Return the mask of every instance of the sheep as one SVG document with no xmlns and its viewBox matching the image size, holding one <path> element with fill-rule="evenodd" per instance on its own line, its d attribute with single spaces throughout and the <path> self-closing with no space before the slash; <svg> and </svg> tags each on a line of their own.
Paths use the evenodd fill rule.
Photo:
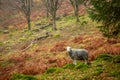
<svg viewBox="0 0 120 80">
<path fill-rule="evenodd" d="M 76 63 L 77 65 L 76 60 L 85 60 L 85 64 L 88 64 L 88 51 L 84 49 L 72 49 L 71 47 L 67 47 L 67 52 L 68 52 L 70 57 L 71 57 L 72 60 L 73 58 L 73 64 L 76 65 Z"/>
</svg>

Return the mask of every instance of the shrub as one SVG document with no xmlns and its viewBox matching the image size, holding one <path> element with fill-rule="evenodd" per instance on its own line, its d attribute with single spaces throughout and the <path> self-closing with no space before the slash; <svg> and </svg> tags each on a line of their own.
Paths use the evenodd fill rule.
<svg viewBox="0 0 120 80">
<path fill-rule="evenodd" d="M 98 21 L 96 22 L 101 22 L 102 24 L 103 25 L 99 27 L 101 32 L 104 33 L 102 34 L 108 38 L 114 37 L 118 37 L 118 36 L 120 33 L 120 14 L 119 16 L 120 11 L 119 2 L 120 4 L 119 0 L 91 0 L 91 4 L 93 5 L 92 9 L 90 9 L 90 16 L 92 19 Z"/>
<path fill-rule="evenodd" d="M 113 71 L 108 75 L 114 77 L 118 77 L 120 74 L 120 72 L 118 71 Z"/>
<path fill-rule="evenodd" d="M 120 55 L 118 55 L 113 58 L 113 63 L 120 63 Z"/>
<path fill-rule="evenodd" d="M 99 55 L 97 58 L 96 56 L 96 60 L 103 60 L 108 61 L 112 61 L 113 57 L 112 55 L 108 54 L 103 54 Z"/>
<path fill-rule="evenodd" d="M 11 78 L 9 79 L 12 80 L 36 80 L 38 79 L 30 75 L 18 74 L 13 74 Z"/>
</svg>

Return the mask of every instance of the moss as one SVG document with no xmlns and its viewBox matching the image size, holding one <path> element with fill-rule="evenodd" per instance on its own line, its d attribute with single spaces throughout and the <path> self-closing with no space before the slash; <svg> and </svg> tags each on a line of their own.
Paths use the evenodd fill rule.
<svg viewBox="0 0 120 80">
<path fill-rule="evenodd" d="M 12 80 L 36 80 L 38 79 L 30 75 L 18 74 L 13 74 L 11 78 L 9 79 Z"/>
<path fill-rule="evenodd" d="M 19 38 L 20 41 L 26 41 L 27 39 L 23 37 Z"/>
<path fill-rule="evenodd" d="M 65 21 L 68 22 L 66 21 L 70 21 L 74 19 L 76 19 L 72 16 L 68 16 L 64 18 Z"/>
<path fill-rule="evenodd" d="M 25 33 L 28 35 L 32 35 L 34 33 L 30 30 L 26 30 Z"/>
<path fill-rule="evenodd" d="M 60 34 L 58 33 L 56 33 L 52 36 L 55 38 L 59 38 L 60 36 Z"/>
</svg>

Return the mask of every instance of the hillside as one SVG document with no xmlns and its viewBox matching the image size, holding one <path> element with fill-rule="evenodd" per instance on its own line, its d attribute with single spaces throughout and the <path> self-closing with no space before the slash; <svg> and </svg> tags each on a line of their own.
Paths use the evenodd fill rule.
<svg viewBox="0 0 120 80">
<path fill-rule="evenodd" d="M 48 24 L 49 24 L 50 20 L 45 18 L 43 18 L 39 20 L 32 21 L 32 30 L 30 31 L 24 29 L 22 30 L 14 30 L 8 33 L 0 33 L 1 38 L 0 39 L 0 80 L 6 80 L 10 78 L 13 75 L 13 79 L 10 80 L 18 80 L 15 78 L 22 78 L 19 80 L 35 80 L 33 79 L 26 78 L 31 76 L 29 76 L 25 77 L 27 75 L 32 75 L 31 77 L 33 76 L 39 80 L 80 80 L 119 80 L 120 76 L 120 72 L 119 70 L 120 62 L 119 64 L 120 59 L 119 56 L 117 59 L 115 55 L 120 55 L 120 40 L 118 39 L 112 39 L 109 41 L 104 37 L 102 35 L 97 28 L 100 24 L 94 22 L 89 18 L 87 14 L 79 17 L 80 21 L 81 22 L 75 22 L 75 17 L 71 16 L 61 17 L 57 21 L 57 26 L 58 30 L 57 31 L 53 31 L 50 25 L 43 29 L 39 29 L 42 27 Z M 70 46 L 74 48 L 84 48 L 88 50 L 89 52 L 89 60 L 91 64 L 89 65 L 84 65 L 82 60 L 80 63 L 78 60 L 78 65 L 74 66 L 73 64 L 72 66 L 72 61 L 66 51 L 66 46 Z M 107 55 L 107 59 L 102 59 L 95 60 L 96 56 L 100 55 L 101 54 L 108 54 L 112 54 L 113 57 Z M 32 41 L 34 40 L 41 37 L 46 36 L 46 33 L 50 34 L 47 37 L 36 40 L 33 44 Z M 109 60 L 110 57 L 110 62 Z M 20 73 L 18 74 L 15 73 Z M 23 75 L 20 74 L 25 74 Z"/>
</svg>

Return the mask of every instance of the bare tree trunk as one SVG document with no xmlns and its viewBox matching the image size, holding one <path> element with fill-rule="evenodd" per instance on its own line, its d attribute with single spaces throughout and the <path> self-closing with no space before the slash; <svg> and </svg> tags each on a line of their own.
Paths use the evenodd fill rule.
<svg viewBox="0 0 120 80">
<path fill-rule="evenodd" d="M 79 19 L 79 13 L 78 15 L 79 9 L 79 3 L 80 5 L 79 0 L 70 0 L 71 3 L 74 9 L 74 14 L 76 18 L 76 22 L 77 22 L 81 21 Z"/>
<path fill-rule="evenodd" d="M 57 30 L 56 25 L 56 17 L 57 16 L 53 15 L 53 20 L 52 18 L 53 22 L 52 20 L 53 24 L 53 30 Z"/>
<path fill-rule="evenodd" d="M 49 13 L 47 8 L 46 13 L 46 17 L 48 18 L 49 17 Z"/>
<path fill-rule="evenodd" d="M 79 12 L 78 14 L 79 10 L 79 6 L 76 2 L 75 6 L 75 10 L 76 22 L 77 22 L 81 21 L 79 19 Z"/>
<path fill-rule="evenodd" d="M 31 25 L 30 16 L 27 17 L 27 18 L 28 30 L 31 30 Z"/>
</svg>

